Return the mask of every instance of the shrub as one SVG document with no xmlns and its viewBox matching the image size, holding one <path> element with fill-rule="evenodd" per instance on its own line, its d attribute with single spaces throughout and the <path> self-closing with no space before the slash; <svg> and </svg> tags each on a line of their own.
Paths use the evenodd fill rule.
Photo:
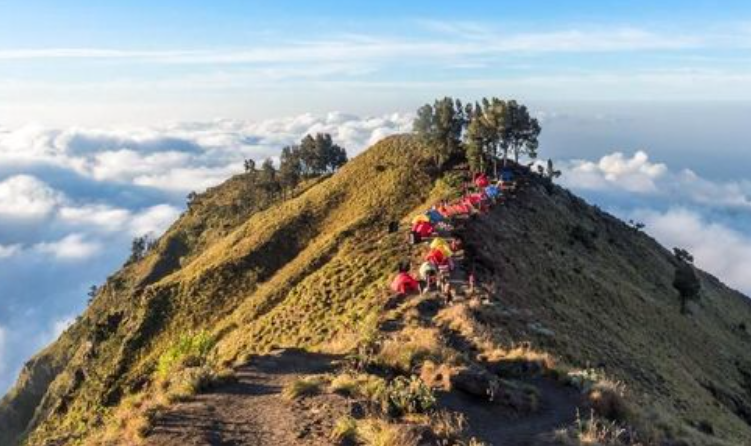
<svg viewBox="0 0 751 446">
<path fill-rule="evenodd" d="M 170 378 L 170 386 L 167 395 L 168 401 L 182 401 L 207 389 L 215 382 L 217 375 L 212 368 L 204 365 L 200 367 L 189 367 L 179 371 L 174 376 Z"/>
<path fill-rule="evenodd" d="M 196 333 L 186 334 L 180 337 L 177 342 L 167 349 L 158 360 L 157 373 L 160 378 L 165 379 L 178 370 L 182 368 L 193 367 L 200 367 L 207 364 L 209 353 L 215 344 L 215 340 L 207 331 L 201 331 Z"/>
<path fill-rule="evenodd" d="M 355 441 L 357 437 L 357 421 L 350 416 L 345 416 L 338 419 L 335 424 L 331 434 L 331 439 L 337 442 L 342 442 L 347 440 L 351 441 Z"/>
<path fill-rule="evenodd" d="M 402 377 L 398 377 L 389 383 L 385 393 L 383 402 L 384 410 L 388 413 L 396 416 L 404 414 L 423 413 L 428 411 L 436 405 L 436 399 L 432 391 L 420 378 L 414 376 L 409 379 Z"/>
<path fill-rule="evenodd" d="M 625 386 L 621 383 L 608 380 L 601 380 L 594 384 L 588 394 L 588 398 L 592 408 L 596 414 L 609 420 L 626 421 L 630 418 L 631 412 L 625 398 Z"/>
<path fill-rule="evenodd" d="M 298 378 L 286 384 L 282 392 L 282 397 L 288 400 L 293 400 L 308 396 L 319 394 L 326 380 L 321 376 L 310 376 L 308 377 L 304 377 Z"/>
</svg>

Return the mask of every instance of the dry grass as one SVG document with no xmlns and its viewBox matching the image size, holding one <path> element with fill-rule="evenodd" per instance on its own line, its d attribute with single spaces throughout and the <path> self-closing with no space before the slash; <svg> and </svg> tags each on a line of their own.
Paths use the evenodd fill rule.
<svg viewBox="0 0 751 446">
<path fill-rule="evenodd" d="M 362 374 L 343 373 L 334 377 L 330 382 L 329 389 L 331 392 L 354 398 L 362 398 L 371 401 L 376 401 L 380 399 L 385 391 L 387 384 L 384 379 L 374 375 L 361 373 Z"/>
<path fill-rule="evenodd" d="M 354 442 L 357 438 L 358 432 L 358 425 L 356 420 L 350 416 L 345 416 L 340 418 L 335 422 L 334 427 L 329 438 L 333 441 L 339 443 L 346 441 Z"/>
<path fill-rule="evenodd" d="M 437 364 L 435 362 L 428 360 L 423 363 L 420 372 L 420 377 L 427 386 L 434 389 L 441 389 L 447 391 L 451 389 L 451 377 L 455 374 L 457 367 L 445 363 Z"/>
<path fill-rule="evenodd" d="M 428 359 L 438 362 L 453 362 L 456 358 L 455 353 L 446 347 L 439 331 L 434 328 L 408 327 L 394 337 L 385 341 L 375 359 L 376 364 L 407 374 L 411 373 L 417 365 Z"/>
<path fill-rule="evenodd" d="M 587 396 L 590 404 L 595 413 L 599 416 L 609 420 L 626 422 L 632 419 L 633 410 L 627 400 L 626 395 L 626 389 L 624 383 L 603 379 L 593 385 Z"/>
<path fill-rule="evenodd" d="M 322 376 L 309 376 L 297 378 L 291 381 L 284 386 L 282 393 L 282 397 L 287 400 L 293 400 L 315 395 L 321 393 L 327 381 L 326 377 Z"/>
<path fill-rule="evenodd" d="M 455 413 L 444 410 L 439 410 L 429 416 L 429 426 L 432 432 L 439 438 L 449 441 L 453 441 L 460 439 L 468 425 L 467 419 L 463 414 Z"/>
<path fill-rule="evenodd" d="M 379 418 L 369 418 L 359 422 L 357 428 L 357 437 L 360 442 L 367 446 L 418 446 L 420 437 L 412 425 L 400 424 L 394 424 Z"/>
</svg>

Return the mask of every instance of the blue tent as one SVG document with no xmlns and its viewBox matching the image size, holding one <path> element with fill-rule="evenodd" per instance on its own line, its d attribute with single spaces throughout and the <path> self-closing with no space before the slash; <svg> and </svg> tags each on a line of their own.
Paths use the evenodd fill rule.
<svg viewBox="0 0 751 446">
<path fill-rule="evenodd" d="M 493 198 L 495 198 L 501 195 L 501 191 L 500 190 L 497 186 L 493 185 L 492 185 L 485 188 L 485 193 L 488 197 Z"/>
<path fill-rule="evenodd" d="M 512 170 L 508 168 L 505 168 L 502 173 L 502 180 L 505 182 L 511 182 L 514 180 L 514 176 Z"/>
<path fill-rule="evenodd" d="M 435 209 L 430 209 L 432 210 L 427 211 L 425 215 L 430 219 L 430 223 L 433 224 L 444 221 L 445 219 L 443 215 Z"/>
</svg>

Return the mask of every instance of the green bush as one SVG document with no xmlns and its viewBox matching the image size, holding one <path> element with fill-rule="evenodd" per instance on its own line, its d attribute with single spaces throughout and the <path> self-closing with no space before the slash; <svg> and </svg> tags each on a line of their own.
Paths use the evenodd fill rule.
<svg viewBox="0 0 751 446">
<path fill-rule="evenodd" d="M 215 340 L 207 331 L 199 331 L 199 332 L 182 335 L 166 352 L 162 354 L 159 360 L 157 368 L 157 373 L 160 378 L 167 378 L 175 371 L 183 368 L 192 367 L 200 367 L 206 364 L 208 359 L 209 354 L 215 344 Z"/>
<path fill-rule="evenodd" d="M 433 408 L 436 404 L 436 399 L 432 391 L 420 378 L 414 376 L 410 379 L 402 377 L 398 377 L 388 384 L 384 397 L 384 408 L 387 413 L 397 416 L 405 414 L 422 413 L 426 412 Z"/>
</svg>

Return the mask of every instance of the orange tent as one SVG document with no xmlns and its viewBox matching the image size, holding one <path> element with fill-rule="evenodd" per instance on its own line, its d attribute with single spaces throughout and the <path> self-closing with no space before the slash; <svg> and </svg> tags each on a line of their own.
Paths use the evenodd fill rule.
<svg viewBox="0 0 751 446">
<path fill-rule="evenodd" d="M 391 289 L 395 292 L 401 294 L 407 294 L 419 290 L 419 284 L 409 273 L 405 272 L 400 272 L 394 279 L 391 284 Z"/>
</svg>

